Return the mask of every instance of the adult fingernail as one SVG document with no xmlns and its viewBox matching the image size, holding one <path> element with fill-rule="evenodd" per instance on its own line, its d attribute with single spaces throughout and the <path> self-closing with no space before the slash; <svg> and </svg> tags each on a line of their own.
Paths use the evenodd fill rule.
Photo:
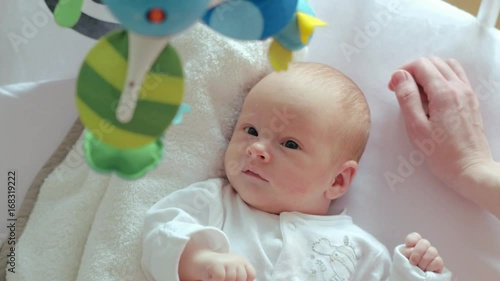
<svg viewBox="0 0 500 281">
<path fill-rule="evenodd" d="M 409 78 L 409 76 L 407 72 L 403 70 L 397 70 L 393 75 L 390 82 L 389 87 L 393 92 L 397 86 Z"/>
</svg>

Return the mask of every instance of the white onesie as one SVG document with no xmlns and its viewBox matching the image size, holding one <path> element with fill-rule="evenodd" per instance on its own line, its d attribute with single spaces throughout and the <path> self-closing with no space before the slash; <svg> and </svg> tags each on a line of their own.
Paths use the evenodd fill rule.
<svg viewBox="0 0 500 281">
<path fill-rule="evenodd" d="M 250 207 L 243 201 L 225 179 L 211 179 L 174 192 L 157 203 L 147 212 L 144 224 L 142 266 L 148 279 L 159 281 L 177 281 L 180 256 L 189 239 L 195 239 L 215 251 L 223 253 L 230 252 L 239 254 L 247 258 L 257 271 L 255 281 L 376 281 L 384 280 L 411 281 L 451 280 L 451 273 L 446 269 L 440 274 L 425 272 L 414 266 L 399 251 L 399 246 L 395 248 L 392 266 L 389 254 L 386 248 L 372 236 L 354 224 L 351 218 L 345 214 L 330 216 L 309 215 L 296 212 L 284 212 L 279 215 L 271 214 Z"/>
</svg>

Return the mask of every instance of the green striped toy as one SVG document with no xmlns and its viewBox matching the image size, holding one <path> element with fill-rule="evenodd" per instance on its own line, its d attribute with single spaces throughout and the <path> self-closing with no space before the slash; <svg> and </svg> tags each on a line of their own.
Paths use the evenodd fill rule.
<svg viewBox="0 0 500 281">
<path fill-rule="evenodd" d="M 116 119 L 118 104 L 126 79 L 128 60 L 128 37 L 126 31 L 119 31 L 110 34 L 100 39 L 87 56 L 81 68 L 77 83 L 77 96 L 76 101 L 81 121 L 88 131 L 85 144 L 87 161 L 96 169 L 102 171 L 116 170 L 121 176 L 128 178 L 136 178 L 141 176 L 148 170 L 154 168 L 161 158 L 162 151 L 160 138 L 176 116 L 181 105 L 184 93 L 184 80 L 181 62 L 174 48 L 169 45 L 162 51 L 144 78 L 139 94 L 133 117 L 128 123 L 123 123 Z"/>
</svg>

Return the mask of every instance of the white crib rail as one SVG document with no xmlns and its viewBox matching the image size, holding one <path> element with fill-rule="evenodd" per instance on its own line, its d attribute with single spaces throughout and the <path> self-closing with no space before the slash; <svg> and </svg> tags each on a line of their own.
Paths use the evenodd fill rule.
<svg viewBox="0 0 500 281">
<path fill-rule="evenodd" d="M 500 10 L 500 0 L 482 0 L 481 3 L 478 13 L 477 17 L 479 21 L 488 27 L 494 27 L 498 17 Z"/>
</svg>

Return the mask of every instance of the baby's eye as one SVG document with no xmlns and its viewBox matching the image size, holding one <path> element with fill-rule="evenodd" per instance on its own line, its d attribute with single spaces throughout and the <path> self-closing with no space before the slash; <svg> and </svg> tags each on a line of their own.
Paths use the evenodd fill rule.
<svg viewBox="0 0 500 281">
<path fill-rule="evenodd" d="M 245 127 L 245 132 L 248 134 L 255 136 L 258 136 L 258 133 L 256 129 L 252 127 L 247 127 L 246 129 Z"/>
<path fill-rule="evenodd" d="M 296 142 L 289 140 L 285 142 L 284 141 L 283 145 L 288 148 L 291 149 L 299 149 L 299 145 Z"/>
</svg>

